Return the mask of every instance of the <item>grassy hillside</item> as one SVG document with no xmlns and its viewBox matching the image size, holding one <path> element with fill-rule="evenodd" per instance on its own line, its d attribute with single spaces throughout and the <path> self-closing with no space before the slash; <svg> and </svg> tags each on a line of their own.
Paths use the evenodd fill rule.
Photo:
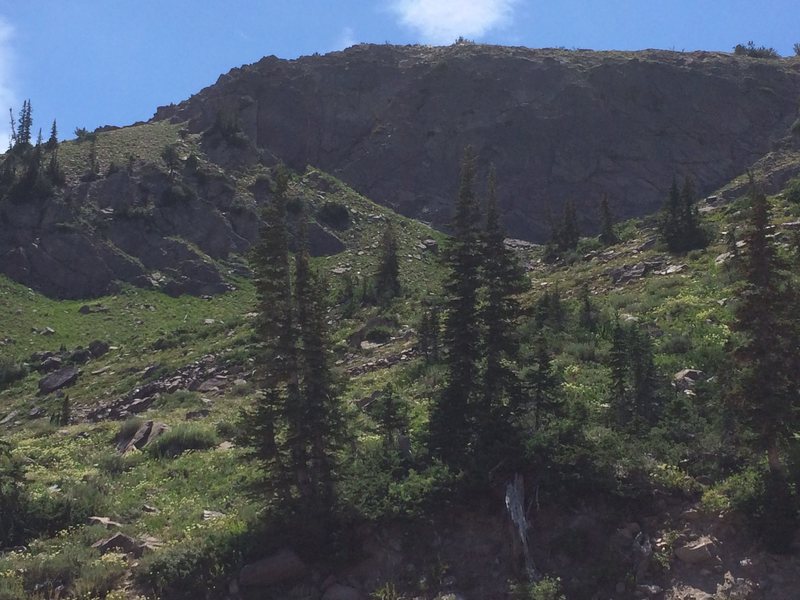
<svg viewBox="0 0 800 600">
<path fill-rule="evenodd" d="M 23 464 L 42 527 L 24 547 L 0 555 L 0 598 L 51 598 L 63 589 L 76 598 L 172 597 L 170 590 L 213 584 L 219 597 L 244 560 L 262 556 L 284 541 L 259 539 L 262 505 L 246 492 L 256 473 L 237 443 L 239 413 L 256 398 L 251 350 L 254 291 L 249 279 L 230 275 L 235 291 L 207 298 L 167 296 L 159 292 L 125 286 L 119 294 L 86 302 L 51 300 L 0 277 L 0 355 L 3 367 L 28 362 L 29 374 L 0 388 L 0 431 Z M 576 252 L 553 264 L 544 262 L 544 249 L 526 245 L 518 251 L 531 285 L 521 298 L 525 313 L 518 329 L 525 352 L 532 352 L 536 338 L 547 338 L 565 409 L 562 429 L 531 437 L 531 448 L 558 448 L 558 453 L 539 459 L 542 505 L 578 506 L 589 489 L 604 497 L 641 502 L 650 511 L 654 495 L 669 498 L 723 512 L 737 508 L 731 477 L 739 473 L 716 464 L 714 455 L 729 453 L 714 426 L 726 362 L 737 279 L 729 257 L 728 231 L 744 229 L 744 199 L 701 207 L 712 240 L 708 248 L 673 257 L 658 243 L 655 218 L 619 225 L 620 243 L 607 248 L 585 237 Z M 291 180 L 289 199 L 306 201 L 312 215 L 345 244 L 344 252 L 314 260 L 328 282 L 329 318 L 335 363 L 357 439 L 348 486 L 339 491 L 354 523 L 390 523 L 399 517 L 417 524 L 440 514 L 430 505 L 452 481 L 419 463 L 387 489 L 371 469 L 370 452 L 382 444 L 369 406 L 374 393 L 390 382 L 410 406 L 412 451 L 421 457 L 428 410 L 444 380 L 441 365 L 428 365 L 412 351 L 424 304 L 441 294 L 443 235 L 375 204 L 324 173 L 311 169 Z M 648 431 L 622 433 L 609 424 L 611 328 L 616 321 L 637 324 L 653 341 L 665 417 Z M 108 353 L 84 363 L 75 385 L 65 389 L 71 404 L 71 421 L 61 424 L 49 418 L 61 409 L 63 398 L 38 395 L 35 352 L 72 351 L 99 339 L 111 344 Z M 180 127 L 161 122 L 97 134 L 96 152 L 102 169 L 129 156 L 155 161 L 165 145 L 178 140 Z M 356 288 L 369 280 L 379 260 L 381 234 L 390 222 L 398 234 L 403 295 L 387 306 L 342 303 L 348 278 Z M 175 391 L 160 393 L 147 411 L 116 420 L 92 420 L 91 411 L 150 383 L 181 376 L 191 367 L 195 380 L 183 379 Z M 115 447 L 122 433 L 134 431 L 143 420 L 163 422 L 172 428 L 157 445 L 122 455 Z M 436 577 L 410 569 L 395 595 L 374 595 L 378 598 L 430 597 L 447 587 L 444 568 Z M 800 215 L 800 206 L 775 195 L 776 239 L 788 257 L 794 250 L 793 223 Z M 588 589 L 613 589 L 620 574 L 597 568 L 598 557 L 586 558 L 595 570 L 565 584 L 578 598 Z M 148 544 L 142 559 L 122 552 L 102 553 L 90 545 L 118 530 Z M 669 581 L 673 543 L 681 533 L 661 514 L 652 525 L 669 542 L 658 549 L 660 581 Z M 93 142 L 64 143 L 60 154 L 68 177 L 79 177 Z M 710 377 L 691 397 L 672 390 L 671 376 L 683 368 L 701 369 Z M 582 290 L 587 287 L 598 327 L 591 332 L 579 323 Z M 557 291 L 562 301 L 562 315 L 556 323 L 541 299 Z M 547 565 L 560 572 L 582 561 L 577 551 Z M 244 188 L 266 170 L 258 167 L 237 173 L 237 184 Z M 277 592 L 283 598 L 307 598 L 319 593 L 302 586 Z M 107 517 L 121 525 L 87 524 L 90 516 Z M 347 225 L 324 222 L 345 210 Z M 188 154 L 196 143 L 188 136 L 180 142 Z M 377 329 L 376 342 L 359 343 Z M 463 509 L 465 498 L 446 500 Z M 553 531 L 542 537 L 556 545 Z"/>
</svg>

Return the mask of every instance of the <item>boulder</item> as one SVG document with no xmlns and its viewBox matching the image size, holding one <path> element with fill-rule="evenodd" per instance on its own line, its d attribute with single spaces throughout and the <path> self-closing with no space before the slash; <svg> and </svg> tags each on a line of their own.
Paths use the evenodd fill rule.
<svg viewBox="0 0 800 600">
<path fill-rule="evenodd" d="M 62 388 L 73 385 L 79 376 L 79 371 L 76 367 L 70 366 L 58 370 L 41 378 L 38 383 L 39 390 L 40 394 L 48 394 L 56 391 Z"/>
<path fill-rule="evenodd" d="M 129 438 L 120 440 L 117 445 L 117 451 L 123 454 L 135 448 L 141 449 L 147 446 L 171 428 L 166 424 L 149 420 L 142 424 L 138 430 Z"/>
<path fill-rule="evenodd" d="M 647 266 L 645 263 L 638 263 L 634 265 L 627 265 L 609 270 L 609 274 L 614 284 L 623 284 L 633 280 L 640 279 L 646 274 Z"/>
<path fill-rule="evenodd" d="M 45 359 L 40 363 L 39 370 L 45 372 L 51 372 L 61 368 L 63 366 L 63 362 L 61 358 L 56 356 L 50 356 Z"/>
<path fill-rule="evenodd" d="M 307 566 L 293 550 L 283 549 L 275 554 L 250 564 L 245 565 L 240 571 L 239 580 L 240 585 L 246 587 L 254 587 L 267 586 L 301 577 L 307 572 Z"/>
<path fill-rule="evenodd" d="M 706 376 L 704 372 L 696 369 L 686 368 L 674 374 L 673 379 L 673 386 L 679 391 L 693 390 L 697 382 L 705 380 Z"/>
<path fill-rule="evenodd" d="M 112 520 L 107 517 L 91 516 L 88 520 L 90 525 L 101 525 L 107 529 L 118 529 L 122 527 L 122 524 Z"/>
<path fill-rule="evenodd" d="M 109 350 L 110 346 L 107 342 L 99 340 L 94 340 L 89 343 L 88 349 L 91 354 L 93 358 L 98 358 L 106 354 Z"/>
<path fill-rule="evenodd" d="M 74 364 L 84 364 L 92 359 L 92 353 L 87 349 L 82 347 L 78 347 L 70 353 L 68 357 L 68 361 Z"/>
<path fill-rule="evenodd" d="M 675 548 L 675 554 L 678 559 L 687 564 L 700 564 L 713 561 L 714 557 L 714 542 L 709 538 L 705 536 L 697 540 Z"/>
<path fill-rule="evenodd" d="M 19 411 L 15 410 L 9 413 L 1 420 L 0 421 L 0 425 L 4 425 L 10 422 L 19 415 Z"/>
<path fill-rule="evenodd" d="M 122 533 L 117 533 L 108 538 L 100 540 L 91 545 L 93 548 L 97 549 L 103 554 L 110 551 L 120 551 L 126 554 L 129 554 L 136 558 L 141 557 L 146 548 L 145 544 L 129 536 Z"/>
</svg>

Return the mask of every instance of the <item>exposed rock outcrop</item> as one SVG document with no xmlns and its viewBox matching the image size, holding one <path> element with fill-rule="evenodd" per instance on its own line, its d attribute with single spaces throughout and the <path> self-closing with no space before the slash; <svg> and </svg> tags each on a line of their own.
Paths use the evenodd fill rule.
<svg viewBox="0 0 800 600">
<path fill-rule="evenodd" d="M 660 204 L 674 176 L 693 174 L 703 193 L 725 184 L 771 150 L 774 142 L 788 134 L 800 94 L 800 62 L 793 60 L 761 60 L 714 52 L 603 52 L 513 48 L 458 43 L 450 47 L 359 45 L 340 52 L 285 61 L 272 56 L 219 77 L 218 82 L 179 105 L 159 109 L 154 119 L 189 120 L 192 132 L 210 129 L 221 112 L 236 115 L 243 132 L 259 149 L 301 171 L 308 163 L 334 174 L 370 198 L 440 226 L 449 224 L 461 151 L 466 144 L 474 144 L 485 169 L 489 162 L 496 164 L 508 230 L 512 236 L 542 241 L 550 234 L 546 213 L 559 214 L 557 204 L 571 198 L 578 204 L 584 230 L 592 227 L 597 218 L 596 203 L 607 192 L 618 218 L 646 214 Z"/>
</svg>

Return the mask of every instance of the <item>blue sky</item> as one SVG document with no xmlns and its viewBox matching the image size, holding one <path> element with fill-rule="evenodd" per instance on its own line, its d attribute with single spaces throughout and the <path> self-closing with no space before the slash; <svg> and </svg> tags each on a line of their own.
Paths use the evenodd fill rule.
<svg viewBox="0 0 800 600">
<path fill-rule="evenodd" d="M 150 118 L 157 106 L 179 101 L 215 81 L 221 73 L 271 54 L 286 58 L 341 49 L 357 42 L 391 43 L 450 43 L 460 35 L 482 42 L 542 47 L 621 49 L 730 50 L 737 43 L 751 41 L 776 48 L 782 55 L 791 55 L 794 42 L 800 42 L 800 8 L 795 0 L 549 0 L 233 0 L 225 3 L 209 0 L 0 0 L 0 144 L 7 133 L 7 109 L 31 98 L 35 126 L 47 131 L 53 118 L 58 120 L 61 137 L 70 137 L 76 126 L 92 129 L 103 124 L 123 125 Z"/>
</svg>

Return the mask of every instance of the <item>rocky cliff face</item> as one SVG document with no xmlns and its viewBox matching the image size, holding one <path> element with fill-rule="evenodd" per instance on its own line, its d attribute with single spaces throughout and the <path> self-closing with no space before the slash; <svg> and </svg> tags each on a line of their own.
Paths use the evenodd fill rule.
<svg viewBox="0 0 800 600">
<path fill-rule="evenodd" d="M 507 227 L 512 236 L 543 241 L 549 234 L 548 214 L 559 215 L 561 203 L 570 198 L 578 205 L 586 231 L 595 224 L 597 202 L 606 193 L 618 218 L 644 214 L 657 209 L 674 176 L 692 175 L 703 193 L 718 188 L 773 148 L 796 118 L 800 91 L 800 59 L 762 60 L 717 53 L 637 52 L 600 52 L 526 49 L 460 44 L 448 47 L 363 45 L 327 55 L 283 61 L 272 56 L 222 76 L 218 82 L 178 106 L 160 108 L 154 118 L 188 122 L 195 133 L 211 127 L 220 114 L 235 114 L 244 132 L 257 146 L 300 170 L 308 163 L 336 175 L 375 201 L 440 226 L 447 224 L 457 181 L 459 156 L 467 143 L 476 146 L 484 171 L 490 162 L 496 164 Z"/>
</svg>

